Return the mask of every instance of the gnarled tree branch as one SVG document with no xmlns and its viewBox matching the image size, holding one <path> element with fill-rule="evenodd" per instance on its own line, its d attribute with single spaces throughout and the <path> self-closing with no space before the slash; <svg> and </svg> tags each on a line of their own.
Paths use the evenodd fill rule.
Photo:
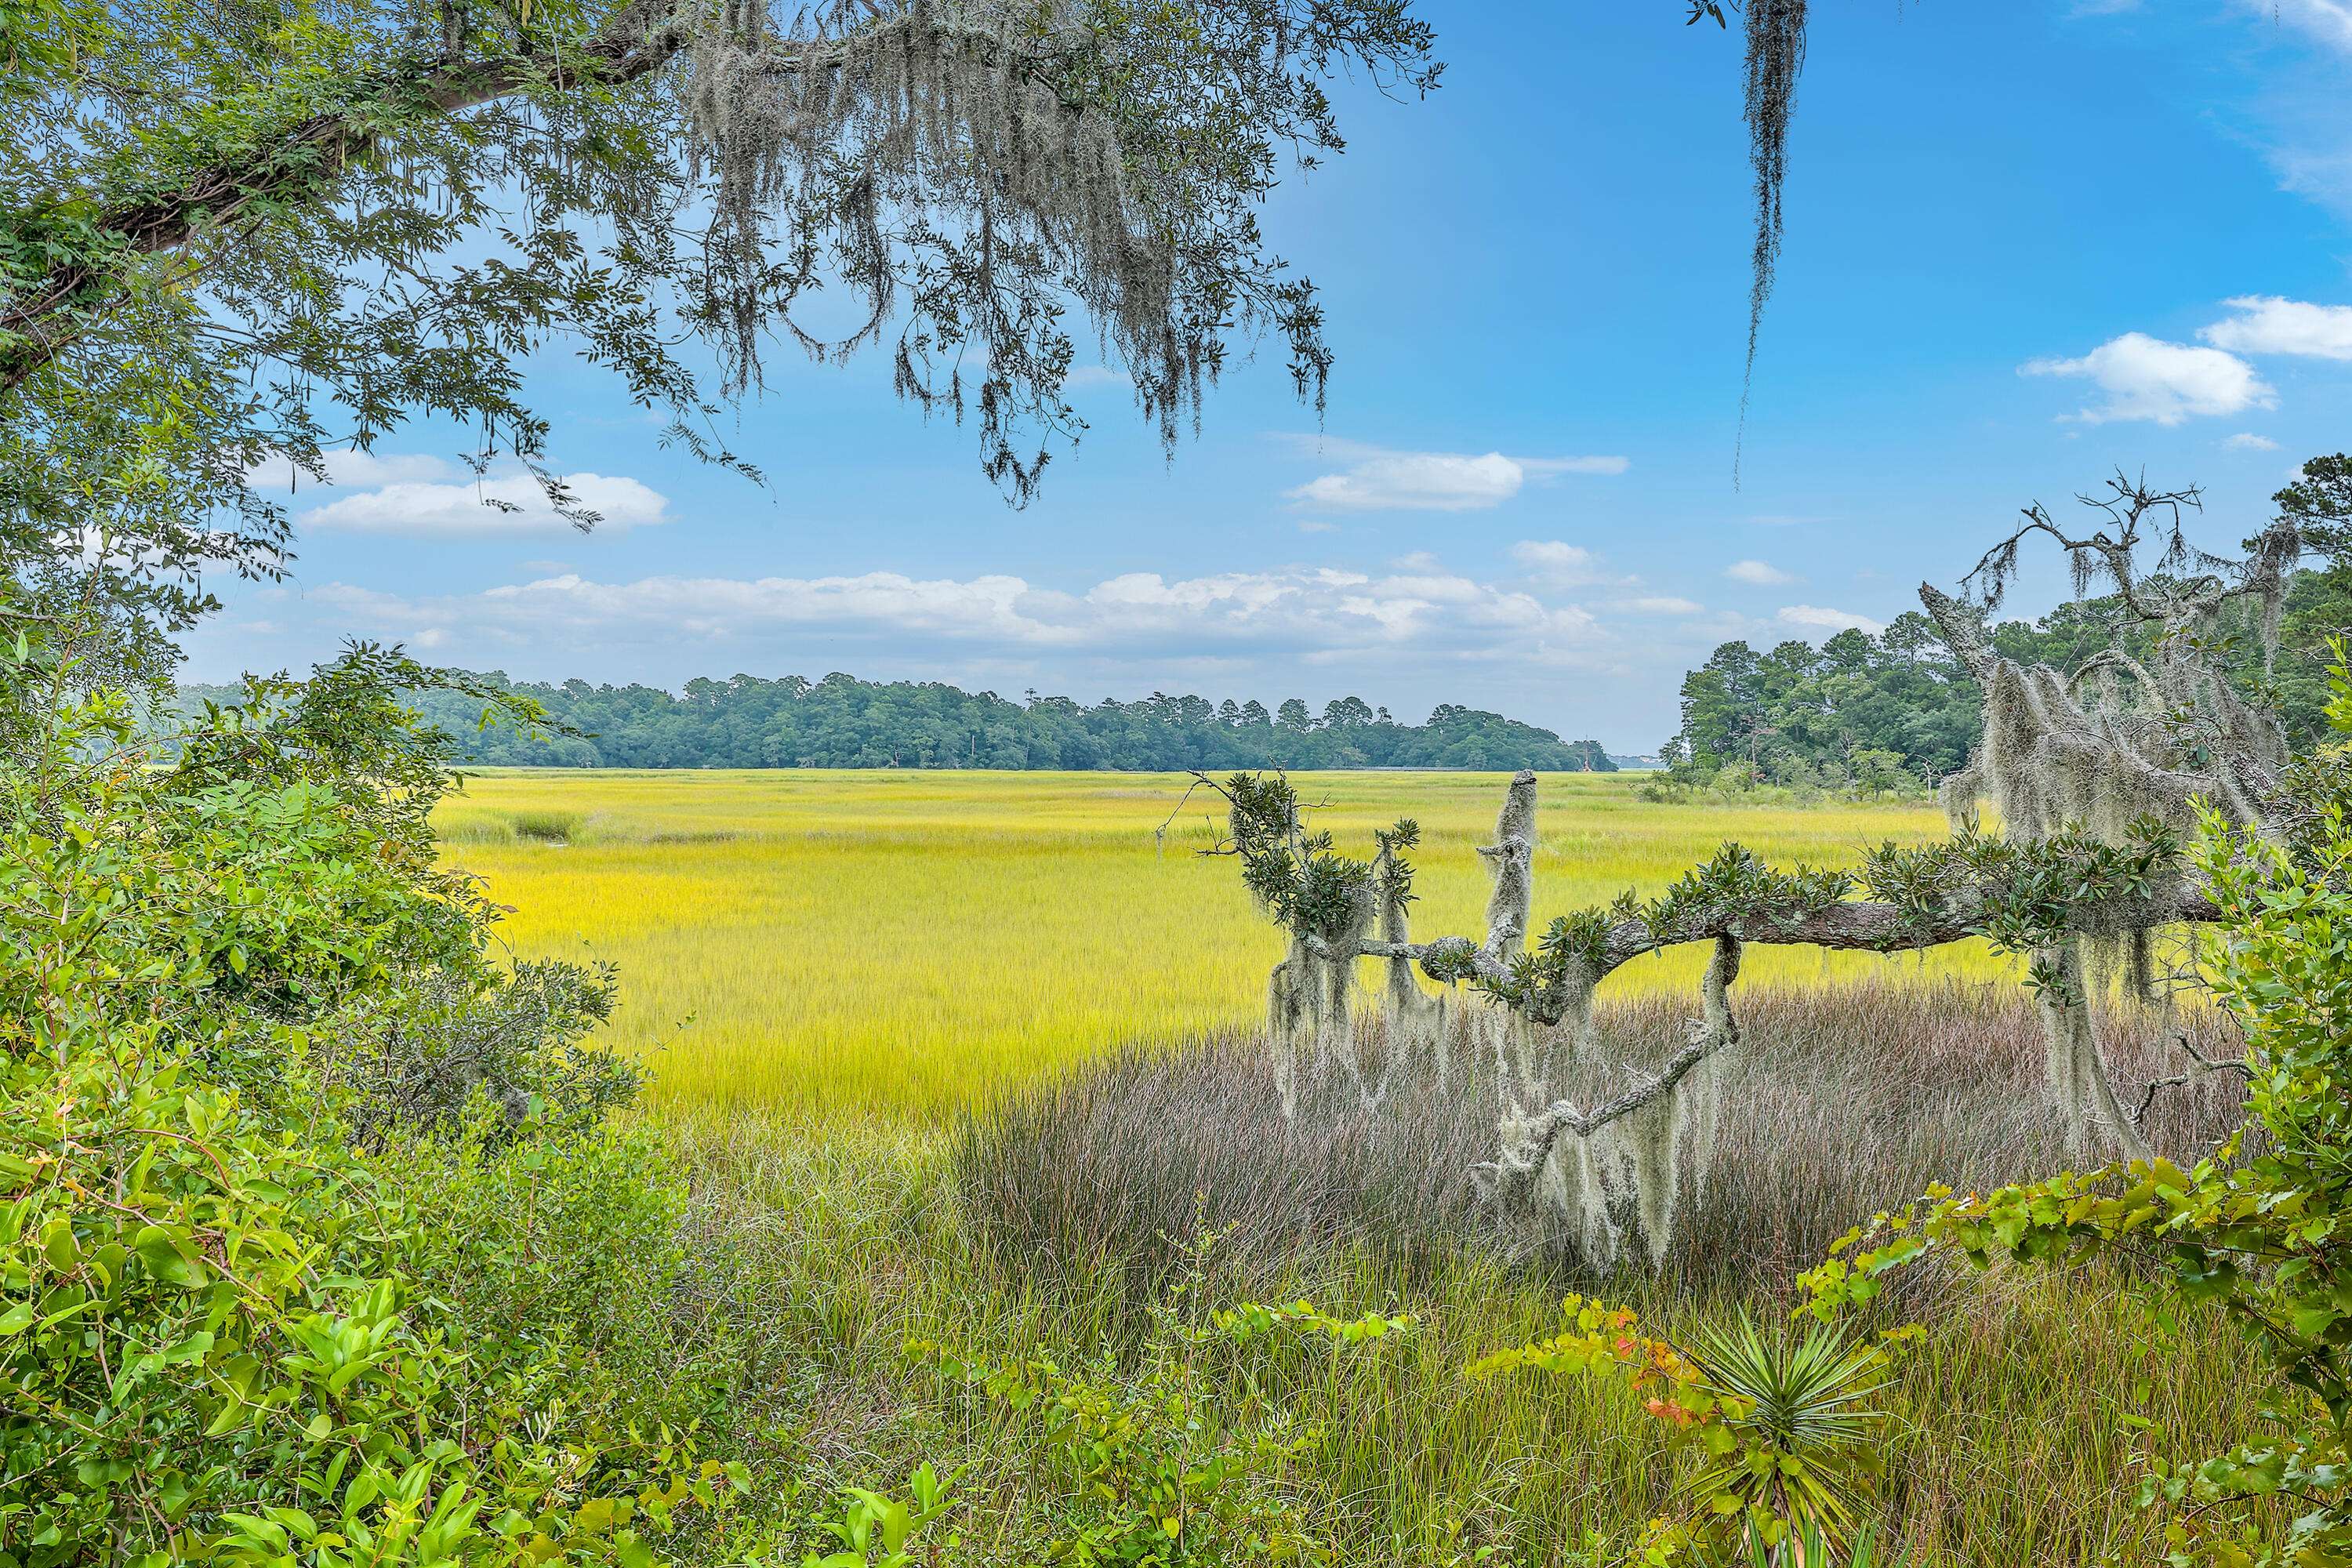
<svg viewBox="0 0 2352 1568">
<path fill-rule="evenodd" d="M 59 264 L 0 310 L 0 393 L 13 390 L 73 342 L 80 325 L 121 293 L 127 265 L 187 247 L 260 203 L 300 206 L 331 200 L 350 166 L 383 147 L 387 120 L 419 112 L 454 115 L 530 90 L 562 91 L 625 87 L 667 68 L 693 40 L 697 13 L 689 4 L 648 6 L 641 0 L 618 5 L 585 40 L 560 49 L 473 58 L 424 53 L 393 60 L 351 89 L 342 106 L 299 121 L 242 156 L 198 170 L 177 187 L 105 208 L 95 218 L 89 254 Z M 759 69 L 775 78 L 841 69 L 854 58 L 845 40 L 773 42 L 759 54 Z M 919 25 L 912 13 L 869 26 L 872 33 Z M 971 47 L 1001 51 L 996 37 L 974 34 Z M 947 24 L 922 22 L 938 38 L 954 36 Z"/>
<path fill-rule="evenodd" d="M 1958 907 L 1922 921 L 1913 911 L 1890 901 L 1853 900 L 1782 921 L 1747 912 L 1729 912 L 1692 921 L 1661 941 L 1644 921 L 1627 919 L 1607 928 L 1595 980 L 1633 960 L 1667 946 L 1732 938 L 1744 943 L 1811 946 L 1832 950 L 1893 953 L 1929 949 L 1982 935 L 1979 911 Z M 1489 987 L 1510 984 L 1510 972 L 1469 938 L 1455 936 L 1404 944 L 1369 938 L 1357 945 L 1360 957 L 1412 959 L 1434 980 L 1463 978 L 1465 970 Z M 2168 891 L 2122 906 L 2111 901 L 2084 914 L 2081 929 L 2108 932 L 2219 920 L 2221 911 L 2201 888 L 2184 882 Z M 1556 1017 L 1544 1017 L 1538 1005 L 1535 1015 L 1539 1022 L 1558 1022 Z"/>
</svg>

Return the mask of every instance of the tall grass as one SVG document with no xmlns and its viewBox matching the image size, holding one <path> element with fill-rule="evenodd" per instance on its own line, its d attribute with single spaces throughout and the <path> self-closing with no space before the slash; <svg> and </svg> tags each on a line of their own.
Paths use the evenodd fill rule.
<svg viewBox="0 0 2352 1568">
<path fill-rule="evenodd" d="M 1131 1051 L 1016 1092 L 963 1123 L 958 1172 L 971 1215 L 1018 1251 L 1068 1260 L 1133 1259 L 1154 1270 L 1201 1215 L 1236 1256 L 1276 1268 L 1304 1251 L 1357 1243 L 1441 1268 L 1464 1250 L 1499 1245 L 1473 1198 L 1468 1168 L 1494 1156 L 1499 1105 L 1484 1063 L 1459 1064 L 1444 1086 L 1423 1071 L 1370 1111 L 1345 1076 L 1329 1072 L 1312 1082 L 1293 1121 L 1282 1117 L 1266 1050 L 1249 1037 L 1222 1036 L 1178 1051 Z M 1710 1148 L 1684 1147 L 1681 1199 L 1664 1281 L 1684 1293 L 1771 1298 L 1857 1220 L 1916 1196 L 1932 1182 L 1979 1188 L 2063 1167 L 2065 1143 L 2042 1087 L 2042 1040 L 2034 1009 L 2019 989 L 1947 983 L 1763 991 L 1742 998 L 1744 1041 L 1726 1060 L 1718 1135 Z M 2181 1027 L 2209 1058 L 2239 1054 L 2210 1009 L 2173 1017 L 2128 1011 L 2110 1017 L 2104 1046 L 2129 1103 L 2186 1062 L 2169 1054 L 2168 1030 Z M 2240 1121 L 2243 1085 L 2234 1074 L 2210 1074 L 2157 1094 L 2145 1130 L 2159 1151 L 2193 1161 Z M 1655 1064 L 1684 1043 L 1682 1000 L 1656 993 L 1620 1000 L 1597 1015 L 1606 1057 Z M 1538 1271 L 1585 1289 L 1610 1283 L 1565 1242 L 1542 1238 Z M 1588 1068 L 1559 1088 L 1588 1104 L 1625 1085 Z"/>
<path fill-rule="evenodd" d="M 527 809 L 511 812 L 509 818 L 516 837 L 535 843 L 566 845 L 579 836 L 583 818 L 578 812 L 541 809 Z"/>
<path fill-rule="evenodd" d="M 1202 796 L 1158 839 L 1187 782 L 1178 775 L 787 772 L 619 773 L 545 771 L 481 774 L 439 817 L 452 860 L 486 879 L 493 898 L 514 908 L 505 935 L 525 955 L 608 958 L 621 966 L 625 1000 L 613 1038 L 655 1063 L 651 1103 L 670 1116 L 878 1115 L 929 1121 L 1121 1046 L 1255 1025 L 1281 934 L 1254 916 L 1230 861 L 1197 855 L 1216 837 Z M 1928 841 L 1945 831 L 1938 814 L 1915 803 L 1875 806 L 1703 808 L 1642 803 L 1633 781 L 1603 774 L 1547 776 L 1540 794 L 1538 915 L 1664 884 L 1733 837 L 1779 860 L 1851 864 L 1876 841 Z M 1423 824 L 1415 926 L 1424 935 L 1480 929 L 1486 883 L 1473 847 L 1487 842 L 1506 780 L 1499 774 L 1350 773 L 1306 775 L 1305 792 L 1346 844 L 1403 815 Z M 1892 960 L 1758 948 L 1748 974 L 1763 984 L 1885 974 Z M 1611 980 L 1612 992 L 1690 984 L 1704 956 L 1693 950 L 1642 961 Z M 1980 950 L 1940 953 L 1927 972 L 1985 978 L 2005 971 Z M 521 830 L 524 819 L 562 819 L 562 849 Z"/>
<path fill-rule="evenodd" d="M 974 1562 L 1020 1562 L 1061 1500 L 1035 1460 L 1034 1427 L 961 1396 L 903 1354 L 908 1339 L 938 1339 L 986 1354 L 1047 1354 L 1066 1365 L 1135 1353 L 1141 1280 L 1115 1263 L 1042 1253 L 979 1214 L 940 1141 L 906 1132 L 798 1141 L 702 1127 L 692 1251 L 728 1260 L 707 1298 L 757 1321 L 743 1405 L 761 1416 L 750 1441 L 772 1462 L 798 1466 L 813 1486 L 901 1475 L 918 1460 L 971 1467 L 960 1525 Z M 1284 1400 L 1324 1429 L 1301 1483 L 1302 1507 L 1338 1539 L 1339 1564 L 1394 1568 L 1463 1563 L 1482 1545 L 1502 1550 L 1501 1564 L 1571 1566 L 1589 1533 L 1623 1552 L 1672 1501 L 1682 1471 L 1634 1397 L 1612 1384 L 1465 1378 L 1469 1360 L 1559 1327 L 1558 1275 L 1469 1248 L 1433 1268 L 1373 1239 L 1355 1239 L 1251 1258 L 1228 1250 L 1213 1286 L 1220 1299 L 1309 1297 L 1334 1312 L 1410 1310 L 1423 1320 L 1418 1334 L 1339 1365 L 1306 1357 L 1234 1373 L 1227 1398 Z M 2097 1271 L 1954 1279 L 1925 1307 L 1927 1332 L 1904 1357 L 1877 1513 L 1891 1561 L 1922 1568 L 2049 1568 L 2052 1564 L 2156 1561 L 2132 1493 L 2150 1454 L 2202 1455 L 2259 1427 L 2263 1382 L 2254 1356 L 2217 1314 L 2158 1297 L 2152 1304 Z M 1609 1289 L 1669 1335 L 1720 1312 L 1724 1298 L 1675 1279 L 1627 1279 Z"/>
<path fill-rule="evenodd" d="M 1466 1208 L 1462 1170 L 1489 1151 L 1494 1110 L 1478 1089 L 1409 1088 L 1385 1127 L 1318 1096 L 1300 1131 L 1281 1126 L 1253 1028 L 1279 935 L 1255 920 L 1197 815 L 1154 842 L 1183 781 L 1113 775 L 543 773 L 482 776 L 440 818 L 452 860 L 487 878 L 519 952 L 616 960 L 625 985 L 619 1042 L 653 1061 L 653 1115 L 697 1171 L 678 1241 L 688 1267 L 668 1307 L 678 1344 L 724 1342 L 734 1379 L 707 1411 L 707 1438 L 808 1489 L 896 1480 L 918 1461 L 969 1467 L 958 1523 L 972 1562 L 1024 1562 L 1057 1506 L 1024 1424 L 961 1395 L 904 1353 L 913 1337 L 989 1353 L 1133 1359 L 1139 1299 L 1205 1192 L 1222 1294 L 1311 1295 L 1331 1310 L 1411 1310 L 1424 1327 L 1374 1356 L 1261 1366 L 1228 1397 L 1284 1399 L 1320 1427 L 1301 1502 L 1337 1539 L 1339 1563 L 1381 1568 L 1489 1563 L 1569 1567 L 1590 1531 L 1622 1551 L 1672 1499 L 1677 1463 L 1622 1389 L 1463 1376 L 1469 1360 L 1551 1330 L 1578 1259 L 1493 1246 Z M 1982 1181 L 2056 1163 L 2039 1106 L 2039 1039 L 2006 966 L 1970 948 L 1916 963 L 1754 949 L 1740 998 L 1748 1028 L 1705 1198 L 1692 1202 L 1665 1272 L 1602 1282 L 1670 1336 L 1742 1301 L 1770 1303 L 1832 1234 L 1933 1177 Z M 1880 1521 L 1892 1561 L 1934 1568 L 2016 1568 L 2160 1557 L 2130 1496 L 2149 1455 L 2208 1453 L 2258 1427 L 2264 1383 L 2251 1352 L 2218 1318 L 2091 1273 L 1956 1279 L 1914 1302 L 1930 1327 L 1905 1361 Z M 1850 863 L 1871 843 L 1939 837 L 1937 814 L 1915 804 L 1806 810 L 1643 804 L 1630 781 L 1573 774 L 1544 782 L 1538 912 L 1661 885 L 1731 837 L 1780 860 Z M 1344 842 L 1401 815 L 1423 823 L 1417 931 L 1475 930 L 1486 889 L 1475 859 L 1500 796 L 1500 776 L 1357 774 L 1310 778 Z M 1604 987 L 1609 1030 L 1662 1057 L 1689 1002 L 1698 953 L 1643 961 Z M 2160 1104 L 2158 1142 L 2184 1151 L 2230 1118 L 2231 1085 L 2216 1077 Z M 2157 1069 L 2141 1036 L 2113 1041 L 2129 1100 Z"/>
</svg>

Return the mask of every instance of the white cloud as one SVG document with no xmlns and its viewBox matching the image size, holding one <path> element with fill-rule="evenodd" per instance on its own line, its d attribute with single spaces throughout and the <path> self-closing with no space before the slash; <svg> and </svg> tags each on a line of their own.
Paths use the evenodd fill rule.
<svg viewBox="0 0 2352 1568">
<path fill-rule="evenodd" d="M 2290 145 L 2273 148 L 2267 158 L 2278 174 L 2282 189 L 2311 200 L 2343 218 L 2352 219 L 2352 151 L 2340 146 Z"/>
<path fill-rule="evenodd" d="M 2258 434 L 2241 432 L 2229 437 L 2222 444 L 2225 447 L 2235 450 L 2245 450 L 2263 452 L 2273 452 L 2280 449 L 2279 443 Z"/>
<path fill-rule="evenodd" d="M 1383 576 L 1311 565 L 1170 579 L 1153 572 L 1119 574 L 1078 594 L 1039 587 L 1013 575 L 919 579 L 891 572 L 804 579 L 654 577 L 612 584 L 569 573 L 463 595 L 411 600 L 335 584 L 310 595 L 339 614 L 413 643 L 428 635 L 538 651 L 706 642 L 745 647 L 821 633 L 829 650 L 864 640 L 895 654 L 952 649 L 961 658 L 1072 651 L 1110 657 L 1195 659 L 1273 653 L 1341 662 L 1393 654 L 1419 659 L 1522 660 L 1537 665 L 1589 663 L 1608 636 L 1587 608 L 1449 572 L 1434 561 L 1414 560 Z"/>
<path fill-rule="evenodd" d="M 301 514 L 300 527 L 371 533 L 439 538 L 545 535 L 571 531 L 572 525 L 556 512 L 535 479 L 522 473 L 460 483 L 398 482 L 345 496 Z M 599 514 L 598 531 L 615 533 L 668 521 L 667 498 L 634 479 L 583 472 L 563 477 L 574 500 Z"/>
<path fill-rule="evenodd" d="M 2264 24 L 2283 20 L 2299 28 L 2320 43 L 2339 51 L 2352 54 L 2352 5 L 2343 0 L 2238 0 L 2239 7 L 2253 15 Z"/>
<path fill-rule="evenodd" d="M 347 488 L 449 479 L 459 474 L 457 466 L 440 458 L 424 454 L 381 454 L 345 448 L 322 454 L 326 487 Z M 257 490 L 288 492 L 320 487 L 321 482 L 299 470 L 289 459 L 278 458 L 247 470 L 247 482 Z"/>
<path fill-rule="evenodd" d="M 1726 569 L 1724 575 L 1738 582 L 1759 586 L 1787 585 L 1801 581 L 1797 576 L 1759 560 L 1740 560 Z"/>
<path fill-rule="evenodd" d="M 2274 394 L 2246 362 L 2220 349 L 2169 342 L 2131 331 L 2109 341 L 2079 358 L 2040 358 L 2020 366 L 2021 375 L 2087 377 L 2108 395 L 2105 404 L 2083 409 L 2074 417 L 2090 424 L 2144 419 L 2172 426 L 2193 416 L 2217 416 L 2274 406 Z"/>
<path fill-rule="evenodd" d="M 1098 364 L 1075 366 L 1066 376 L 1065 384 L 1067 388 L 1079 389 L 1117 386 L 1127 387 L 1132 384 L 1130 377 L 1124 372 Z"/>
<path fill-rule="evenodd" d="M 1662 616 L 1693 616 L 1704 613 L 1704 606 L 1686 598 L 1669 596 L 1637 597 L 1622 603 L 1623 607 L 1638 614 Z"/>
<path fill-rule="evenodd" d="M 1781 607 L 1777 613 L 1777 619 L 1786 625 L 1815 629 L 1838 630 L 1855 628 L 1875 635 L 1885 631 L 1885 623 L 1849 611 L 1803 605 Z"/>
<path fill-rule="evenodd" d="M 1597 558 L 1589 549 L 1559 541 L 1529 541 L 1515 542 L 1509 552 L 1513 560 L 1540 580 L 1555 585 L 1580 585 L 1604 581 Z"/>
<path fill-rule="evenodd" d="M 1516 496 L 1526 479 L 1523 468 L 1497 452 L 1477 457 L 1444 454 L 1402 454 L 1370 459 L 1344 472 L 1322 476 L 1287 492 L 1289 499 L 1311 506 L 1333 510 L 1456 510 L 1491 508 Z"/>
<path fill-rule="evenodd" d="M 1322 475 L 1285 493 L 1292 501 L 1313 508 L 1336 510 L 1411 510 L 1451 511 L 1490 509 L 1516 497 L 1530 479 L 1541 481 L 1565 474 L 1621 474 L 1630 466 L 1623 457 L 1513 458 L 1496 451 L 1481 455 L 1392 451 L 1346 441 L 1325 444 L 1323 455 L 1352 461 L 1344 471 Z"/>
<path fill-rule="evenodd" d="M 2200 337 L 2214 347 L 2243 353 L 2301 355 L 2352 362 L 2352 306 L 2315 304 L 2272 296 L 2245 296 L 2224 300 L 2225 306 L 2239 314 L 2200 330 Z"/>
<path fill-rule="evenodd" d="M 1551 458 L 1522 458 L 1515 459 L 1533 478 L 1549 478 L 1566 474 L 1615 476 L 1624 474 L 1630 468 L 1630 459 L 1621 455 L 1590 455 Z"/>
</svg>

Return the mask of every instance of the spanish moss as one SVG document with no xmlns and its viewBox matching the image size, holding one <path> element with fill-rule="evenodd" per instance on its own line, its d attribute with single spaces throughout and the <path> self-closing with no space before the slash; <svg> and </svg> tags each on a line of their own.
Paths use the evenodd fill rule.
<svg viewBox="0 0 2352 1568">
<path fill-rule="evenodd" d="M 1736 485 L 1763 311 L 1773 287 L 1781 247 L 1789 131 L 1806 51 L 1807 0 L 1750 0 L 1746 11 L 1745 118 L 1748 132 L 1756 202 L 1756 222 L 1751 260 L 1750 310 L 1741 404 L 1739 437 L 1735 454 Z"/>
</svg>

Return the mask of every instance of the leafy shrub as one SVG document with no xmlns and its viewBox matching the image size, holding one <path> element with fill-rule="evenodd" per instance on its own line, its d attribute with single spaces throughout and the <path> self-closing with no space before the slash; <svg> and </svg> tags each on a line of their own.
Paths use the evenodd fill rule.
<svg viewBox="0 0 2352 1568">
<path fill-rule="evenodd" d="M 973 1358 L 927 1341 L 909 1349 L 979 1396 L 1036 1421 L 1061 1502 L 1041 1555 L 1045 1561 L 1100 1564 L 1213 1564 L 1316 1561 L 1328 1555 L 1328 1543 L 1289 1495 L 1289 1481 L 1324 1436 L 1272 1399 L 1233 1404 L 1219 1396 L 1210 1363 L 1275 1340 L 1321 1343 L 1331 1355 L 1413 1330 L 1410 1317 L 1332 1318 L 1305 1302 L 1203 1311 L 1200 1297 L 1212 1237 L 1203 1231 L 1188 1247 L 1188 1270 L 1151 1306 L 1150 1332 L 1132 1372 L 1106 1360 L 1075 1372 L 1046 1357 Z"/>
<path fill-rule="evenodd" d="M 951 1533 L 942 1542 L 920 1542 L 921 1532 L 950 1510 L 954 1477 L 941 1479 L 927 1463 L 911 1473 L 903 1496 L 887 1495 L 869 1489 L 844 1489 L 840 1518 L 818 1521 L 819 1527 L 837 1546 L 821 1556 L 813 1551 L 802 1558 L 802 1568 L 912 1568 L 917 1562 L 952 1561 L 961 1539 Z"/>
<path fill-rule="evenodd" d="M 6 694 L 26 768 L 0 779 L 0 1559 L 28 1568 L 78 1562 L 365 1564 L 646 1559 L 679 1507 L 719 1506 L 744 1483 L 659 1430 L 623 1434 L 609 1416 L 567 1416 L 550 1391 L 576 1389 L 587 1283 L 569 1279 L 561 1311 L 498 1304 L 523 1331 L 502 1338 L 477 1331 L 490 1313 L 433 1300 L 416 1270 L 451 1257 L 449 1221 L 493 1187 L 380 1163 L 352 1144 L 341 1113 L 351 1099 L 319 1076 L 337 1027 L 430 973 L 478 995 L 496 984 L 482 953 L 488 910 L 469 884 L 436 868 L 423 821 L 441 784 L 436 744 L 391 696 L 430 672 L 363 649 L 306 686 L 257 682 L 254 702 L 182 738 L 175 765 L 151 768 L 120 696 L 45 707 L 38 657 L 18 645 Z M 608 1183 L 593 1209 L 576 1206 L 564 1247 L 609 1253 L 646 1211 L 611 1204 Z M 457 1206 L 437 1216 L 419 1194 Z"/>
<path fill-rule="evenodd" d="M 677 1342 L 668 1317 L 670 1289 L 684 1262 L 678 1227 L 687 1194 L 652 1133 L 603 1127 L 544 1131 L 516 1140 L 503 1116 L 484 1108 L 502 1137 L 400 1144 L 372 1163 L 381 1178 L 405 1193 L 413 1221 L 391 1258 L 426 1300 L 419 1313 L 478 1357 L 515 1363 L 549 1377 L 543 1396 L 625 1439 L 631 1423 L 651 1426 L 691 1409 L 696 1353 Z"/>
<path fill-rule="evenodd" d="M 615 973 L 609 964 L 589 968 L 564 963 L 521 961 L 506 975 L 487 978 L 438 968 L 344 1011 L 323 1068 L 328 1080 L 352 1091 L 343 1110 L 358 1138 L 377 1147 L 402 1131 L 447 1133 L 455 1131 L 478 1095 L 499 1113 L 475 1125 L 476 1136 L 510 1137 L 525 1124 L 591 1127 L 634 1097 L 641 1079 L 635 1064 L 592 1042 L 592 1034 L 610 1018 L 617 995 Z"/>
</svg>

